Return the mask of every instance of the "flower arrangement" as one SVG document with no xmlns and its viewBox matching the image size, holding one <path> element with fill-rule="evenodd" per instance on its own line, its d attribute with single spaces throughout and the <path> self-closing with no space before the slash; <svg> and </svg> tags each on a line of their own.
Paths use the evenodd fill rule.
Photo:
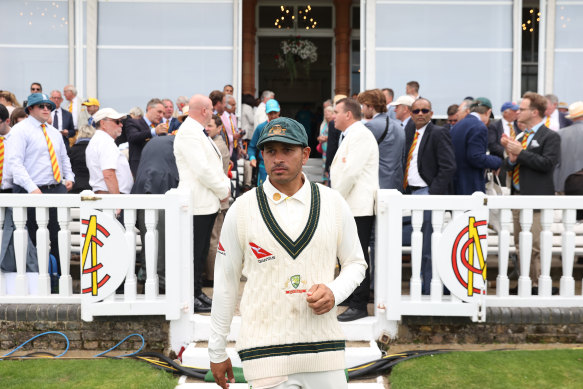
<svg viewBox="0 0 583 389">
<path fill-rule="evenodd" d="M 278 67 L 287 69 L 292 82 L 298 77 L 298 65 L 302 67 L 306 76 L 308 76 L 310 64 L 317 61 L 317 48 L 315 44 L 307 39 L 302 39 L 298 35 L 297 37 L 284 40 L 280 43 L 280 52 L 274 56 Z"/>
</svg>

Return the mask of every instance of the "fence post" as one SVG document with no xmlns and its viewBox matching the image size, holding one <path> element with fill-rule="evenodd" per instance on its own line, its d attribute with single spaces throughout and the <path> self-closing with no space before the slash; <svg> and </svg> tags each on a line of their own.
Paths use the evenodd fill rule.
<svg viewBox="0 0 583 389">
<path fill-rule="evenodd" d="M 567 210 L 563 210 L 563 223 L 564 229 L 562 239 L 562 275 L 560 281 L 560 296 L 570 297 L 574 296 L 575 284 L 573 276 L 574 253 L 575 239 L 575 234 L 573 230 L 576 217 L 576 210 L 572 209 Z"/>
<path fill-rule="evenodd" d="M 539 295 L 549 297 L 552 293 L 552 280 L 550 276 L 552 253 L 552 241 L 553 235 L 550 229 L 553 222 L 554 210 L 550 209 L 542 209 L 540 217 L 542 229 L 540 239 L 540 258 L 541 274 L 538 281 L 539 291 Z"/>
<path fill-rule="evenodd" d="M 518 295 L 521 297 L 527 297 L 531 296 L 531 292 L 532 282 L 529 271 L 530 267 L 532 247 L 532 232 L 530 231 L 533 221 L 533 209 L 522 209 L 520 212 L 519 222 L 521 230 L 519 234 L 519 250 L 520 272 L 518 283 Z"/>
<path fill-rule="evenodd" d="M 127 254 L 129 258 L 129 264 L 125 280 L 124 289 L 124 301 L 135 301 L 137 296 L 137 281 L 135 272 L 136 258 L 136 234 L 134 229 L 136 222 L 136 209 L 125 209 L 124 213 L 125 237 L 127 249 Z M 144 248 L 142 245 L 142 251 Z"/>
<path fill-rule="evenodd" d="M 375 289 L 385 280 L 386 289 L 384 297 L 386 302 L 386 320 L 399 320 L 401 316 L 402 261 L 402 215 L 403 211 L 402 204 L 403 196 L 398 190 L 381 190 L 381 200 L 379 203 L 379 210 L 386 209 L 386 214 L 381 216 L 387 225 L 380 225 L 382 231 L 385 227 L 387 235 L 383 236 L 377 236 L 376 243 L 386 242 L 385 249 L 381 245 L 377 251 L 377 259 L 381 258 L 378 254 L 386 252 L 386 260 L 387 266 L 384 274 L 378 272 L 375 276 Z"/>
<path fill-rule="evenodd" d="M 36 209 L 36 219 L 38 227 L 36 234 L 36 246 L 39 272 L 38 285 L 38 294 L 42 296 L 46 296 L 51 294 L 51 289 L 50 276 L 48 272 L 49 254 L 49 232 L 47 228 L 49 217 L 49 209 L 42 207 Z"/>
<path fill-rule="evenodd" d="M 59 279 L 59 294 L 62 296 L 72 296 L 72 278 L 70 274 L 71 239 L 71 233 L 69 229 L 70 215 L 70 208 L 66 207 L 60 207 L 57 209 L 58 221 L 60 228 L 58 233 L 59 245 L 59 251 L 61 267 L 61 275 Z"/>
<path fill-rule="evenodd" d="M 509 295 L 509 290 L 508 265 L 509 256 L 510 234 L 510 230 L 512 219 L 512 214 L 510 209 L 501 209 L 500 213 L 501 231 L 499 231 L 498 251 L 499 269 L 499 273 L 496 280 L 497 289 L 495 294 L 499 297 L 505 297 Z"/>
<path fill-rule="evenodd" d="M 13 219 L 15 227 L 14 236 L 15 256 L 17 272 L 15 283 L 15 291 L 16 295 L 23 296 L 28 295 L 28 290 L 26 274 L 26 261 L 28 241 L 28 232 L 25 228 L 27 211 L 26 207 L 17 207 L 13 209 Z"/>
</svg>

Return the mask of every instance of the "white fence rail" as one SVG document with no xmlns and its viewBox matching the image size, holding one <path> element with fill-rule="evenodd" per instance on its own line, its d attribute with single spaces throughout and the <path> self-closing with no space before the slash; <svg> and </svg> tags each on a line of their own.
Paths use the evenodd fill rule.
<svg viewBox="0 0 583 389">
<path fill-rule="evenodd" d="M 575 253 L 583 253 L 582 229 L 578 224 L 579 236 L 575 233 L 576 222 L 575 218 L 576 208 L 583 208 L 583 196 L 510 196 L 488 197 L 479 192 L 471 196 L 406 196 L 394 190 L 379 190 L 377 198 L 376 254 L 375 265 L 375 299 L 377 315 L 384 315 L 386 320 L 400 320 L 403 315 L 436 316 L 469 316 L 476 320 L 480 319 L 480 304 L 465 303 L 453 296 L 443 296 L 443 285 L 437 272 L 435 257 L 442 231 L 447 225 L 446 219 L 454 217 L 459 213 L 485 205 L 491 210 L 500 210 L 501 228 L 499 236 L 490 237 L 489 256 L 498 256 L 498 273 L 495 292 L 489 291 L 481 302 L 487 306 L 524 307 L 583 307 L 583 293 L 575 293 L 575 281 L 573 271 Z M 433 232 L 431 242 L 433 255 L 431 288 L 428 296 L 421 295 L 422 227 L 424 211 L 431 211 Z M 531 296 L 532 281 L 529 276 L 531 261 L 533 212 L 540 212 L 542 229 L 540 242 L 541 275 L 538 281 L 538 295 Z M 513 231 L 512 210 L 519 210 L 521 230 L 519 237 L 520 276 L 518 282 L 518 294 L 510 294 L 510 281 L 508 277 L 509 253 L 514 250 L 512 237 Z M 562 265 L 559 294 L 552 296 L 551 261 L 554 252 L 561 257 Z M 411 275 L 409 291 L 402 289 L 403 253 L 411 253 Z M 402 247 L 403 213 L 411 214 L 412 234 L 410 247 Z M 560 235 L 560 246 L 553 250 L 553 242 Z M 562 214 L 557 224 L 553 222 L 556 211 Z"/>
<path fill-rule="evenodd" d="M 92 320 L 93 316 L 106 315 L 165 315 L 168 320 L 178 319 L 182 311 L 191 311 L 193 291 L 192 274 L 192 218 L 188 210 L 189 196 L 173 189 L 164 195 L 112 195 L 83 197 L 76 195 L 0 194 L 0 237 L 6 208 L 12 208 L 15 230 L 13 234 L 16 260 L 16 274 L 0 273 L 0 303 L 45 303 L 50 304 L 81 303 L 83 299 L 78 285 L 73 291 L 73 279 L 70 274 L 71 254 L 79 252 L 79 244 L 82 240 L 78 220 L 73 220 L 72 214 L 79 214 L 84 207 L 115 213 L 116 209 L 123 209 L 124 226 L 130 264 L 127 270 L 122 294 L 113 295 L 98 303 L 82 304 L 82 316 L 84 320 Z M 51 293 L 48 261 L 50 248 L 49 233 L 47 226 L 50 206 L 58 209 L 59 235 L 60 276 L 58 293 Z M 40 272 L 36 274 L 26 274 L 26 258 L 28 239 L 26 224 L 28 207 L 36 207 L 36 218 L 39 227 L 36 234 L 36 246 Z M 146 281 L 143 293 L 138 293 L 136 273 L 136 262 L 138 242 L 136 224 L 137 212 L 143 210 L 146 229 L 145 246 Z M 159 296 L 157 271 L 158 251 L 158 231 L 157 226 L 159 217 L 165 218 L 165 270 L 165 293 Z M 8 284 L 14 284 L 9 295 Z"/>
</svg>

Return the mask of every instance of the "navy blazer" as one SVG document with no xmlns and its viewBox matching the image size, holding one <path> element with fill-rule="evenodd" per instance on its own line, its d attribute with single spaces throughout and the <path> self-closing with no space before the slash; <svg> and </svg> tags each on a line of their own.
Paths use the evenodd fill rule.
<svg viewBox="0 0 583 389">
<path fill-rule="evenodd" d="M 179 180 L 179 175 L 173 150 L 175 138 L 175 136 L 167 136 L 165 137 L 154 137 L 143 149 L 142 154 L 144 158 L 140 161 L 131 194 L 164 194 L 169 190 L 178 186 Z"/>
<path fill-rule="evenodd" d="M 573 121 L 569 119 L 566 118 L 566 114 L 559 111 L 559 127 L 560 129 L 571 125 L 573 124 Z"/>
<path fill-rule="evenodd" d="M 502 164 L 502 158 L 494 155 L 487 155 L 488 139 L 488 129 L 480 119 L 470 114 L 454 125 L 451 131 L 451 136 L 455 154 L 457 169 L 454 175 L 453 181 L 455 194 L 460 195 L 470 195 L 477 191 L 485 192 L 485 169 L 489 169 L 496 170 Z"/>
<path fill-rule="evenodd" d="M 142 150 L 148 141 L 152 138 L 151 129 L 143 118 L 135 119 L 128 118 L 125 124 L 127 140 L 129 144 L 129 160 L 130 170 L 135 178 L 141 157 Z"/>
<path fill-rule="evenodd" d="M 555 193 L 553 178 L 554 176 L 554 170 L 560 159 L 560 145 L 561 141 L 558 133 L 551 130 L 543 125 L 538 130 L 534 135 L 527 148 L 518 155 L 517 161 L 520 165 L 519 175 L 520 195 L 554 195 Z M 504 164 L 508 170 L 513 170 L 515 165 L 510 163 L 508 157 Z M 516 192 L 515 188 L 511 185 L 512 194 Z M 522 136 L 517 136 L 517 140 L 521 141 Z"/>
<path fill-rule="evenodd" d="M 433 195 L 440 195 L 449 194 L 450 190 L 450 186 L 456 169 L 455 157 L 449 131 L 439 126 L 437 126 L 429 122 L 420 143 L 417 161 L 418 168 L 421 178 L 429 185 L 429 193 Z M 405 146 L 405 155 L 407 155 L 411 147 L 416 129 L 412 119 L 407 124 L 405 128 L 406 141 Z M 406 168 L 405 162 L 402 169 Z"/>
</svg>

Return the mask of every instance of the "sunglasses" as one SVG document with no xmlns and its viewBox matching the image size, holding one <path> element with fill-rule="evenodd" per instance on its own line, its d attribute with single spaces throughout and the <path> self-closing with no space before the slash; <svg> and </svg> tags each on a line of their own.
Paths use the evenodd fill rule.
<svg viewBox="0 0 583 389">
<path fill-rule="evenodd" d="M 31 91 L 35 92 L 36 91 L 40 92 L 42 90 L 39 88 L 31 88 Z"/>
<path fill-rule="evenodd" d="M 52 105 L 47 103 L 42 103 L 37 105 L 41 110 L 44 109 L 52 110 Z"/>
<path fill-rule="evenodd" d="M 122 124 L 122 120 L 120 119 L 113 119 L 107 118 L 107 120 L 111 121 L 118 125 Z"/>
<path fill-rule="evenodd" d="M 411 111 L 414 114 L 419 114 L 421 112 L 424 114 L 426 114 L 430 112 L 430 109 L 423 108 L 425 109 L 415 109 Z"/>
</svg>

